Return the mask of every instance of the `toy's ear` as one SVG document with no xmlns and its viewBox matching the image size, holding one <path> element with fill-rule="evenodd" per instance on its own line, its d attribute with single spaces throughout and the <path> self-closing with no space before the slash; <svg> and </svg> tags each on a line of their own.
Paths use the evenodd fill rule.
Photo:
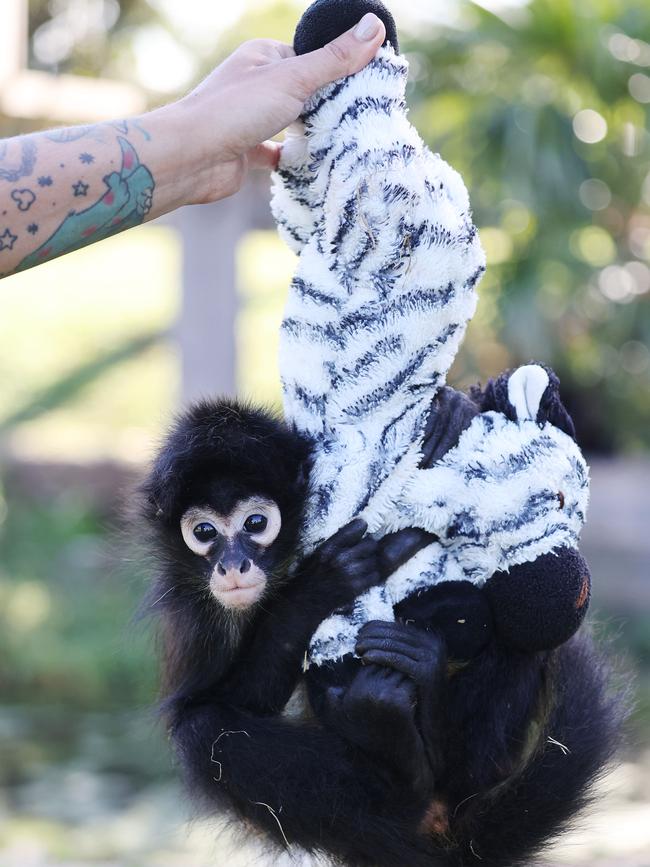
<svg viewBox="0 0 650 867">
<path fill-rule="evenodd" d="M 518 368 L 512 372 L 506 371 L 494 380 L 489 380 L 484 391 L 474 389 L 472 395 L 483 412 L 494 410 L 501 412 L 512 421 L 519 422 L 527 420 L 535 421 L 541 425 L 549 422 L 575 440 L 576 436 L 572 419 L 562 403 L 559 391 L 560 381 L 552 369 L 539 364 L 532 363 Z"/>
<path fill-rule="evenodd" d="M 351 28 L 366 14 L 370 12 L 378 16 L 383 22 L 386 28 L 386 41 L 390 43 L 398 54 L 399 51 L 397 32 L 395 22 L 391 14 L 379 0 L 316 0 L 304 13 L 297 27 L 294 37 L 294 50 L 298 56 L 320 48 Z"/>
<path fill-rule="evenodd" d="M 512 566 L 508 572 L 495 573 L 486 583 L 485 589 L 491 608 L 497 637 L 505 645 L 524 651 L 536 652 L 556 648 L 569 639 L 581 625 L 589 605 L 591 586 L 590 572 L 586 562 L 576 550 L 566 547 L 541 556 L 532 562 Z"/>
</svg>

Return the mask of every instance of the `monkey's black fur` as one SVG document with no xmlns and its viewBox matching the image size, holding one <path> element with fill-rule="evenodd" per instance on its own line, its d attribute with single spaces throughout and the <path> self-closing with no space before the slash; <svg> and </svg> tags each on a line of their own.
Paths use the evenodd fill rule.
<svg viewBox="0 0 650 867">
<path fill-rule="evenodd" d="M 149 517 L 156 518 L 154 526 L 177 529 L 178 521 L 191 500 L 203 497 L 225 513 L 230 509 L 241 491 L 254 491 L 273 497 L 280 507 L 291 543 L 296 539 L 296 522 L 301 516 L 306 492 L 311 445 L 307 439 L 265 411 L 234 401 L 202 401 L 177 418 L 142 490 L 150 505 Z"/>
<path fill-rule="evenodd" d="M 309 444 L 291 429 L 266 414 L 232 402 L 204 403 L 178 419 L 143 487 L 142 511 L 160 567 L 150 605 L 161 614 L 164 649 L 164 713 L 190 793 L 208 811 L 219 810 L 252 822 L 272 840 L 330 853 L 346 864 L 367 867 L 464 865 L 522 865 L 570 820 L 615 748 L 624 704 L 608 693 L 606 669 L 586 634 L 580 633 L 554 652 L 532 653 L 505 648 L 496 632 L 490 607 L 482 591 L 457 584 L 441 585 L 400 604 L 397 624 L 368 624 L 360 634 L 358 650 L 372 663 L 363 667 L 350 658 L 338 667 L 309 670 L 308 681 L 317 717 L 286 718 L 280 714 L 301 676 L 303 655 L 312 632 L 323 617 L 381 579 L 422 544 L 421 533 L 395 547 L 362 539 L 365 526 L 357 520 L 330 539 L 289 579 L 285 561 L 297 544 L 309 465 Z M 178 522 L 186 506 L 202 501 L 226 511 L 240 497 L 262 492 L 284 507 L 282 532 L 267 554 L 272 559 L 269 591 L 250 614 L 228 615 L 209 594 L 204 561 L 184 545 Z M 470 646 L 455 624 L 460 618 L 485 630 Z"/>
</svg>

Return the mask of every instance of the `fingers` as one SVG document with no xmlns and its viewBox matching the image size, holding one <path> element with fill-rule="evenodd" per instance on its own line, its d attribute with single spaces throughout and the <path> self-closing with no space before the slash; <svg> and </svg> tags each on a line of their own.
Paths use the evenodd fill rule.
<svg viewBox="0 0 650 867">
<path fill-rule="evenodd" d="M 413 679 L 417 679 L 418 669 L 418 662 L 409 657 L 396 652 L 385 650 L 370 650 L 362 656 L 364 663 L 372 663 L 387 668 L 391 669 Z"/>
<path fill-rule="evenodd" d="M 422 646 L 422 631 L 398 622 L 370 621 L 361 628 L 358 634 L 357 647 L 377 646 L 381 642 L 397 642 L 414 649 Z"/>
<path fill-rule="evenodd" d="M 330 82 L 357 72 L 368 64 L 385 38 L 385 25 L 374 13 L 367 13 L 356 26 L 322 48 L 290 60 L 306 91 L 303 95 L 305 99 L 321 87 Z"/>
<path fill-rule="evenodd" d="M 380 568 L 385 578 L 389 576 L 423 548 L 437 540 L 437 536 L 417 528 L 409 528 L 387 535 L 380 540 L 379 545 Z"/>
<path fill-rule="evenodd" d="M 276 170 L 279 161 L 281 152 L 281 143 L 272 141 L 266 141 L 258 145 L 248 152 L 248 161 L 251 168 Z"/>
<path fill-rule="evenodd" d="M 357 544 L 363 537 L 367 529 L 367 522 L 360 518 L 355 518 L 336 532 L 330 539 L 323 543 L 320 550 L 323 555 L 332 556 L 341 548 L 347 548 Z"/>
<path fill-rule="evenodd" d="M 368 638 L 357 642 L 355 649 L 357 654 L 362 658 L 366 658 L 366 655 L 376 651 L 383 653 L 395 653 L 406 657 L 416 663 L 420 657 L 420 652 L 418 647 L 402 641 L 391 639 L 372 639 Z"/>
<path fill-rule="evenodd" d="M 473 400 L 463 393 L 448 387 L 443 387 L 436 396 L 432 403 L 427 421 L 424 438 L 421 450 L 422 455 L 419 466 L 423 468 L 429 468 L 445 454 L 457 445 L 462 433 L 470 424 L 479 411 Z"/>
</svg>

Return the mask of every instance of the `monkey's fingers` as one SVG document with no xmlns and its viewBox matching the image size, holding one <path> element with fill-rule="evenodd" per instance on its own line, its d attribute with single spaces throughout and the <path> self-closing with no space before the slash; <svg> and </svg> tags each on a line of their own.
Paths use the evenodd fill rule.
<svg viewBox="0 0 650 867">
<path fill-rule="evenodd" d="M 409 659 L 415 662 L 420 660 L 420 654 L 417 648 L 404 642 L 381 638 L 379 639 L 372 639 L 358 640 L 355 649 L 357 654 L 363 658 L 367 658 L 367 654 L 377 651 L 383 653 L 396 653 Z"/>
<path fill-rule="evenodd" d="M 322 557 L 332 557 L 342 548 L 348 548 L 360 542 L 367 530 L 367 522 L 361 518 L 356 518 L 342 527 L 319 547 L 318 552 Z"/>
<path fill-rule="evenodd" d="M 370 569 L 359 569 L 346 573 L 349 587 L 356 597 L 366 592 L 370 588 L 382 583 L 382 577 L 378 571 Z"/>
<path fill-rule="evenodd" d="M 407 528 L 400 531 L 386 535 L 379 542 L 379 558 L 380 570 L 385 578 L 387 578 L 423 548 L 438 540 L 437 536 L 419 528 Z"/>
<path fill-rule="evenodd" d="M 370 650 L 363 655 L 363 663 L 372 663 L 401 673 L 415 680 L 419 679 L 418 678 L 420 666 L 419 662 L 409 657 L 398 652 L 386 650 Z"/>
<path fill-rule="evenodd" d="M 443 387 L 433 400 L 427 421 L 421 451 L 422 455 L 419 466 L 423 468 L 429 468 L 445 454 L 457 445 L 461 435 L 478 413 L 478 408 L 468 396 L 449 387 Z"/>
<path fill-rule="evenodd" d="M 398 641 L 410 647 L 415 648 L 421 647 L 425 641 L 426 634 L 419 630 L 399 622 L 370 621 L 361 628 L 357 640 L 359 643 L 385 641 Z"/>
<path fill-rule="evenodd" d="M 379 542 L 370 537 L 366 537 L 341 553 L 348 557 L 353 557 L 356 559 L 367 559 L 371 557 L 376 557 L 378 550 Z"/>
</svg>

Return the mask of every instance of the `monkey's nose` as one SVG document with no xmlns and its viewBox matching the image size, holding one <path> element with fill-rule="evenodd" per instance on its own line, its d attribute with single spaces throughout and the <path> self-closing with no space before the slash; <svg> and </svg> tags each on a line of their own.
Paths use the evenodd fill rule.
<svg viewBox="0 0 650 867">
<path fill-rule="evenodd" d="M 244 558 L 239 567 L 239 571 L 243 574 L 250 570 L 251 566 L 251 562 L 248 558 Z M 219 561 L 217 565 L 217 570 L 220 575 L 225 576 L 227 571 L 222 561 Z"/>
</svg>

